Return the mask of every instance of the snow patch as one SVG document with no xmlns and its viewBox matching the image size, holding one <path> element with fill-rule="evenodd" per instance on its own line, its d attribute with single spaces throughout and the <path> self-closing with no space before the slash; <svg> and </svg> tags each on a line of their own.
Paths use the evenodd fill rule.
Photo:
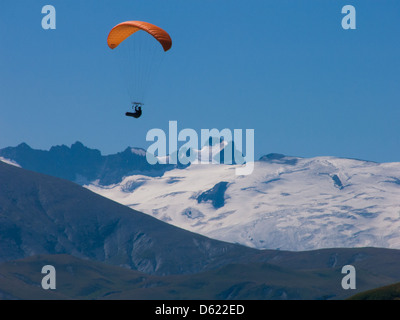
<svg viewBox="0 0 400 320">
<path fill-rule="evenodd" d="M 138 148 L 131 148 L 131 152 L 134 154 L 145 157 L 146 155 L 146 151 L 144 149 Z"/>
<path fill-rule="evenodd" d="M 0 156 L 0 161 L 1 161 L 7 164 L 15 166 L 21 168 L 21 166 L 16 162 L 12 160 L 1 157 Z"/>
</svg>

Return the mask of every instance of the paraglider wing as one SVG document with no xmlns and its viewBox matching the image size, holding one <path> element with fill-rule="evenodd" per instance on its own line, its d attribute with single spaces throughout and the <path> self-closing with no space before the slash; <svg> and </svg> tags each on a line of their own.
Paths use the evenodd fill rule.
<svg viewBox="0 0 400 320">
<path fill-rule="evenodd" d="M 172 45 L 172 41 L 168 33 L 162 29 L 152 24 L 146 22 L 138 21 L 128 21 L 119 24 L 114 27 L 110 32 L 107 40 L 109 48 L 114 49 L 122 42 L 137 31 L 142 30 L 148 33 L 154 37 L 163 47 L 164 51 L 168 51 Z"/>
<path fill-rule="evenodd" d="M 162 60 L 165 56 L 165 52 L 171 48 L 172 44 L 171 38 L 167 32 L 159 27 L 147 22 L 137 21 L 127 21 L 119 24 L 112 28 L 108 35 L 107 41 L 109 48 L 114 49 L 120 46 L 118 50 L 115 50 L 116 61 L 120 64 L 120 70 L 124 80 L 123 83 L 126 87 L 133 106 L 142 106 L 145 101 L 146 92 Z M 135 113 L 139 118 L 141 114 Z"/>
</svg>

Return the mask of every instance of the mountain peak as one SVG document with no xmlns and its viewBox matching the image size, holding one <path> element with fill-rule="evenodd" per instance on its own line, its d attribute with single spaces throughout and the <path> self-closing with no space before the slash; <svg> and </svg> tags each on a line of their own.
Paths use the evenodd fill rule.
<svg viewBox="0 0 400 320">
<path fill-rule="evenodd" d="M 75 143 L 71 145 L 71 149 L 87 149 L 87 147 L 85 147 L 83 143 L 79 141 L 76 141 Z"/>
<path fill-rule="evenodd" d="M 27 150 L 32 150 L 32 149 L 29 145 L 24 142 L 23 142 L 19 144 L 16 148 L 24 150 L 24 149 Z"/>
</svg>

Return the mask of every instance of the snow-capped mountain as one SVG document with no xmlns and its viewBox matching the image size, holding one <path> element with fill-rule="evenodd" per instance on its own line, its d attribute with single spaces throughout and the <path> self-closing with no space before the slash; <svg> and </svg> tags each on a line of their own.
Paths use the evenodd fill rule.
<svg viewBox="0 0 400 320">
<path fill-rule="evenodd" d="M 302 158 L 271 154 L 256 161 L 254 172 L 247 176 L 237 176 L 234 171 L 239 165 L 193 164 L 186 168 L 167 171 L 162 176 L 152 177 L 141 175 L 134 175 L 124 178 L 122 182 L 106 186 L 94 183 L 86 185 L 88 189 L 113 200 L 176 226 L 217 239 L 261 249 L 304 250 L 333 247 L 360 247 L 365 246 L 395 248 L 400 248 L 400 163 L 381 163 L 331 157 Z"/>
<path fill-rule="evenodd" d="M 172 299 L 319 299 L 340 299 L 356 293 L 340 288 L 340 268 L 351 263 L 357 270 L 357 290 L 362 291 L 396 282 L 399 278 L 398 266 L 400 259 L 400 251 L 378 248 L 335 248 L 315 251 L 293 252 L 278 250 L 257 250 L 214 240 L 169 225 L 142 213 L 104 198 L 74 183 L 9 165 L 0 160 L 0 278 L 0 298 L 5 299 L 139 299 L 147 298 Z M 207 204 L 218 210 L 228 205 L 232 200 L 225 197 L 235 180 L 219 182 L 207 190 L 195 195 L 195 201 L 200 204 Z M 57 291 L 41 290 L 38 274 L 43 266 L 51 264 L 57 267 Z M 183 171 L 181 176 L 169 176 L 167 181 L 159 179 L 166 186 L 184 182 L 184 178 L 196 178 L 206 184 L 205 177 L 200 175 L 206 166 L 199 165 Z M 299 159 L 274 155 L 263 158 L 266 164 L 297 165 Z M 226 166 L 207 166 L 228 180 L 233 176 Z M 332 183 L 340 190 L 345 190 L 350 182 L 344 183 L 339 176 L 332 175 Z M 195 220 L 203 217 L 194 211 L 186 211 L 187 216 Z M 397 183 L 397 179 L 392 179 L 388 183 Z M 189 186 L 191 181 L 185 181 L 185 187 Z"/>
<path fill-rule="evenodd" d="M 392 248 L 400 248 L 400 163 L 380 163 L 331 157 L 320 157 L 309 159 L 273 154 L 266 155 L 256 162 L 253 174 L 246 176 L 238 176 L 236 170 L 240 165 L 225 165 L 215 164 L 214 158 L 218 153 L 223 160 L 226 143 L 218 140 L 214 148 L 205 145 L 199 150 L 192 150 L 196 159 L 188 166 L 165 164 L 150 165 L 146 159 L 146 150 L 131 147 L 117 154 L 102 156 L 99 150 L 90 149 L 78 142 L 69 147 L 63 146 L 52 147 L 49 151 L 35 150 L 25 144 L 0 150 L 1 160 L 27 169 L 70 180 L 111 199 L 177 226 L 214 238 L 257 248 L 304 250 L 333 247 L 347 247 L 368 246 Z"/>
</svg>

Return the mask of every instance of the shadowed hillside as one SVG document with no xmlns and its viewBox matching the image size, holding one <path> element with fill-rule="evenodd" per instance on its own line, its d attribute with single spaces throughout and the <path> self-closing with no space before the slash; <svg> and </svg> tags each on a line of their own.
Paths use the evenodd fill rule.
<svg viewBox="0 0 400 320">
<path fill-rule="evenodd" d="M 166 274 L 198 272 L 210 268 L 214 268 L 254 253 L 255 250 L 210 239 L 175 227 L 102 197 L 74 183 L 12 166 L 0 161 L 0 179 L 1 183 L 0 208 L 0 261 L 5 261 L 23 258 L 38 254 L 67 254 L 123 266 L 149 273 Z"/>
</svg>

